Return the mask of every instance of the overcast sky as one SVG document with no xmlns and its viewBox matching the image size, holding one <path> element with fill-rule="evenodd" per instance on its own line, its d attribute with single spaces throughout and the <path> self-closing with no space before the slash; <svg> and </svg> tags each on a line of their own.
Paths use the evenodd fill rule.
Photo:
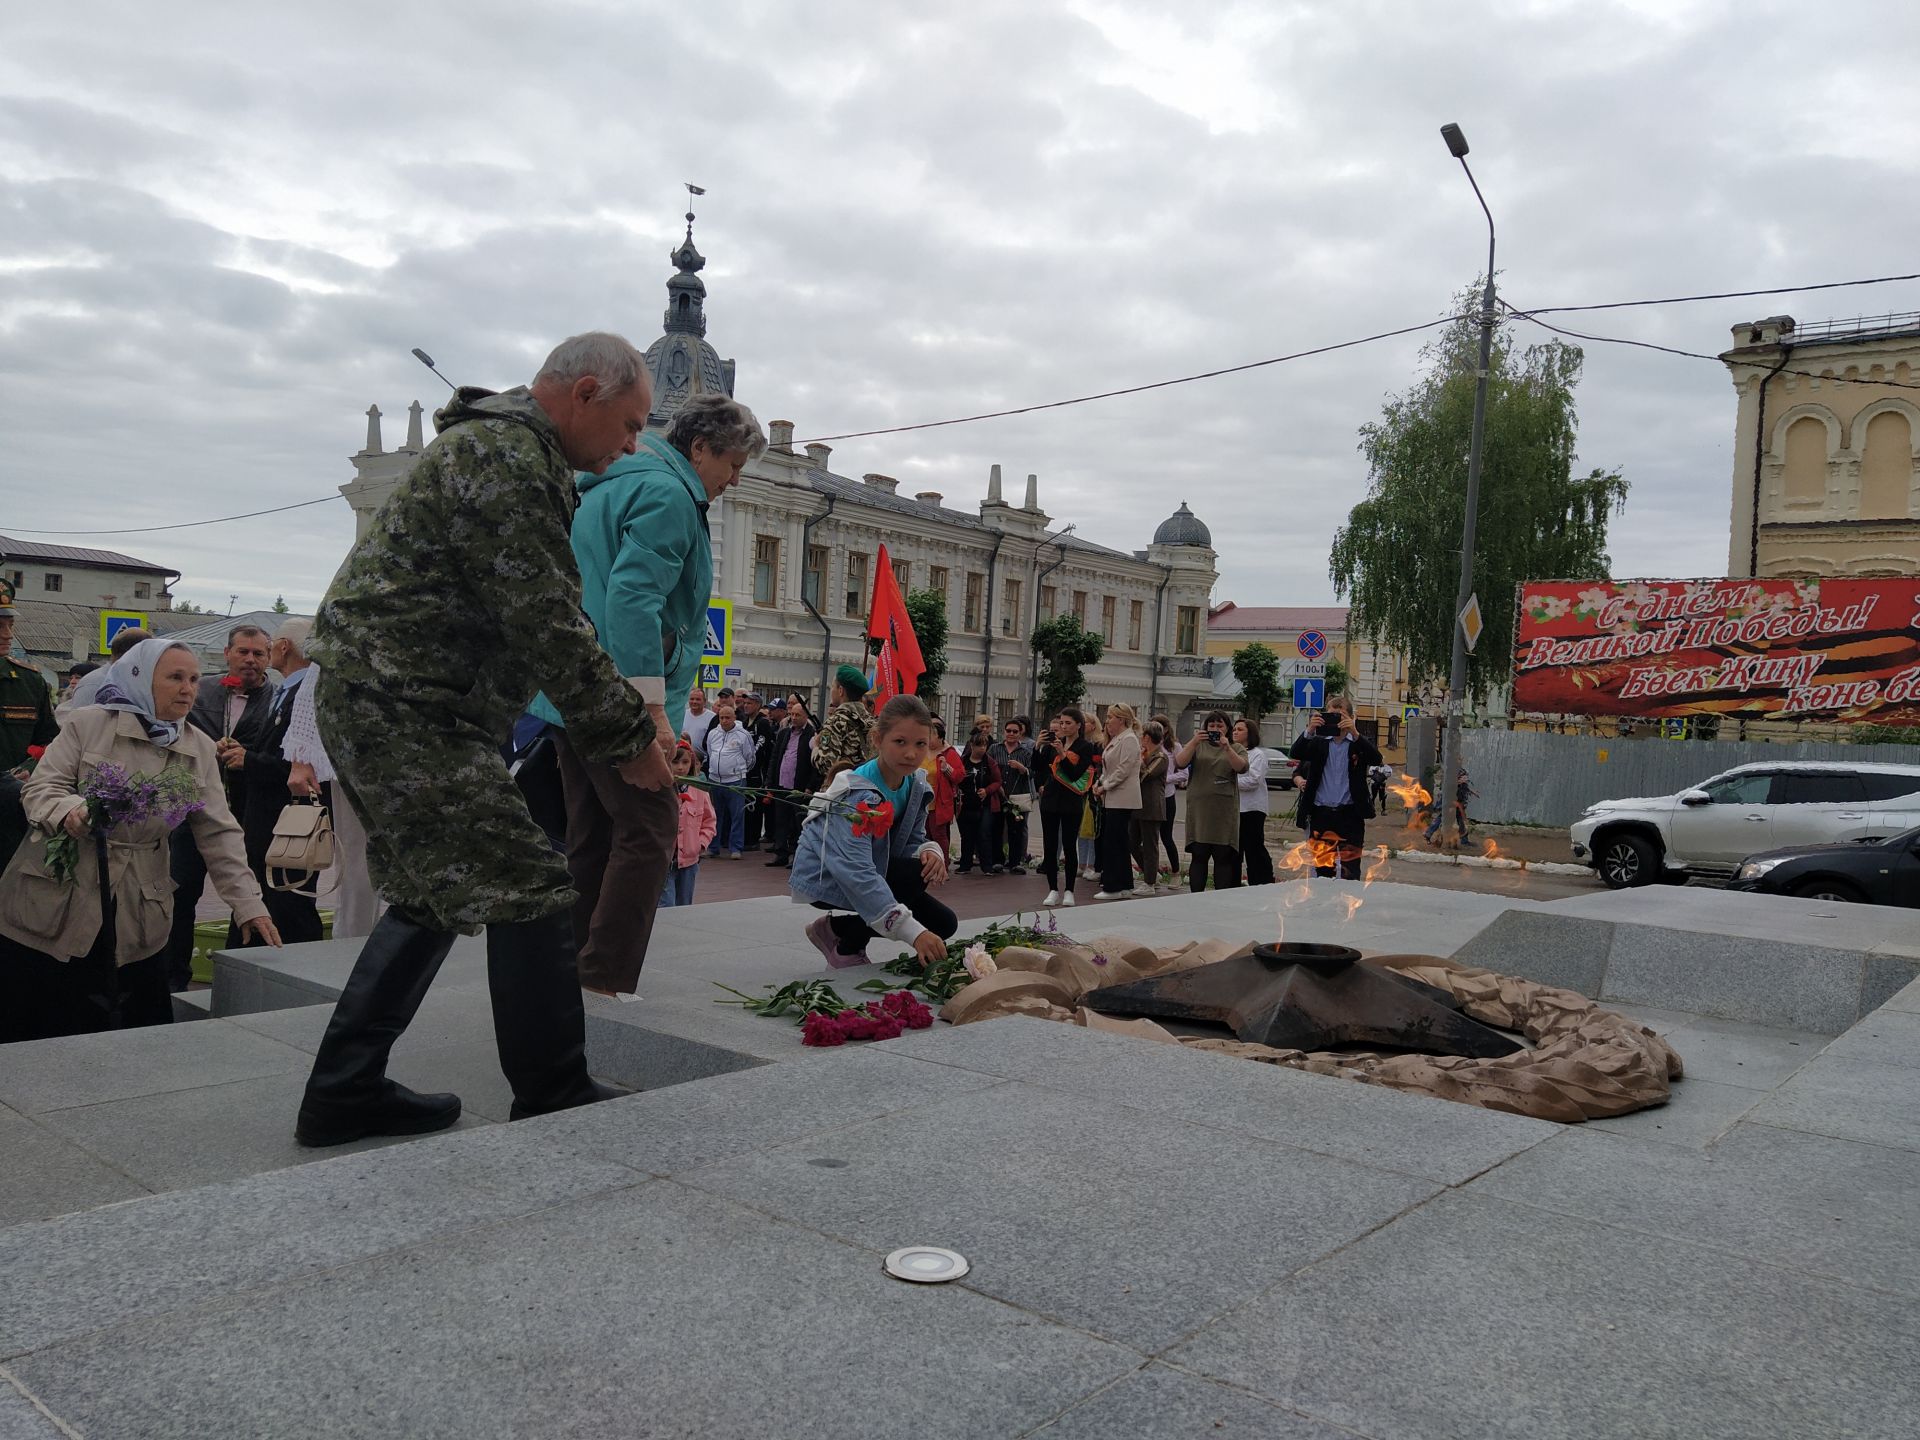
<svg viewBox="0 0 1920 1440">
<path fill-rule="evenodd" d="M 644 345 L 658 335 L 686 180 L 697 181 L 711 341 L 739 364 L 738 398 L 807 437 L 929 420 L 1170 378 L 1436 318 L 1482 265 L 1485 225 L 1437 129 L 1457 119 L 1500 227 L 1502 293 L 1523 308 L 1918 271 L 1920 4 L 1858 0 L 1840 10 L 1767 0 L 1526 3 L 1040 0 L 933 7 L 795 0 L 732 4 L 103 4 L 0 9 L 0 530 L 158 526 L 327 496 L 348 478 L 372 402 L 398 445 L 408 402 L 445 392 L 407 353 L 422 345 L 461 383 L 520 384 L 557 337 L 607 326 Z M 978 504 L 990 463 L 1039 476 L 1043 509 L 1101 543 L 1137 549 L 1182 498 L 1212 527 L 1222 571 L 1216 601 L 1325 603 L 1329 536 L 1366 487 L 1355 431 L 1415 375 L 1418 337 L 1140 396 L 1005 420 L 836 444 L 833 466 Z M 1718 575 L 1725 566 L 1734 393 L 1718 365 L 1592 345 L 1580 396 L 1582 465 L 1622 466 L 1633 488 L 1612 544 L 1616 575 Z M 181 568 L 180 595 L 207 606 L 314 605 L 351 540 L 351 512 L 340 499 L 283 516 L 153 534 L 37 537 L 109 547 Z M 1704 304 L 1589 317 L 1590 328 L 1713 353 L 1741 319 L 1920 310 L 1920 284 Z"/>
</svg>

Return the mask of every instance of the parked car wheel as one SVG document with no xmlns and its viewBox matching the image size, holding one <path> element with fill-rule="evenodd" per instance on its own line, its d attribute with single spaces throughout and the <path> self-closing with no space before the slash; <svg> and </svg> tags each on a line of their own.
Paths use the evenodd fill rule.
<svg viewBox="0 0 1920 1440">
<path fill-rule="evenodd" d="M 1857 889 L 1843 881 L 1827 878 L 1817 878 L 1799 883 L 1791 893 L 1800 898 L 1842 903 L 1861 903 L 1864 897 Z"/>
<path fill-rule="evenodd" d="M 1659 854 L 1649 840 L 1626 832 L 1607 837 L 1598 848 L 1596 867 L 1604 883 L 1611 889 L 1631 888 L 1646 885 L 1654 881 L 1659 869 Z"/>
</svg>

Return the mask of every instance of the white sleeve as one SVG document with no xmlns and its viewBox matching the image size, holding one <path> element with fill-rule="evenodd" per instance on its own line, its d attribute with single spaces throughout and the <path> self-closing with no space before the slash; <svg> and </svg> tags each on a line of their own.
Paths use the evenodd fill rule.
<svg viewBox="0 0 1920 1440">
<path fill-rule="evenodd" d="M 1257 747 L 1248 752 L 1248 769 L 1236 776 L 1236 784 L 1241 791 L 1256 792 L 1264 789 L 1268 772 L 1269 760 L 1265 749 Z"/>
<path fill-rule="evenodd" d="M 311 764 L 318 781 L 331 781 L 336 777 L 319 735 L 315 703 L 315 692 L 322 679 L 318 663 L 309 666 L 309 675 L 297 688 L 291 703 L 292 709 L 287 733 L 282 745 L 283 759 Z"/>
</svg>

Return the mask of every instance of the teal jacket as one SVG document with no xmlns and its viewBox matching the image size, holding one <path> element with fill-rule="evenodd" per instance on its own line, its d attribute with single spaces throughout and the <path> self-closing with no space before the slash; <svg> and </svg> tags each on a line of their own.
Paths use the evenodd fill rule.
<svg viewBox="0 0 1920 1440">
<path fill-rule="evenodd" d="M 582 607 L 614 665 L 647 703 L 666 704 L 669 695 L 682 700 L 697 681 L 712 583 L 712 556 L 705 490 L 689 461 L 656 432 L 642 434 L 636 454 L 621 458 L 602 475 L 578 474 L 579 505 L 572 522 L 571 541 L 582 581 Z M 563 725 L 566 719 L 542 693 L 530 709 L 542 718 Z"/>
</svg>

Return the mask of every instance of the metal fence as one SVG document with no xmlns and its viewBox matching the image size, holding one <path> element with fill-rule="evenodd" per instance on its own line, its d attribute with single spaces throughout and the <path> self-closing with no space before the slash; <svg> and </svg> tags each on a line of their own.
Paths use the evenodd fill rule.
<svg viewBox="0 0 1920 1440">
<path fill-rule="evenodd" d="M 1564 826 L 1572 823 L 1589 805 L 1602 800 L 1671 794 L 1738 765 L 1765 761 L 1834 760 L 1920 764 L 1920 745 L 1861 745 L 1827 742 L 1784 743 L 1603 738 L 1542 732 L 1469 729 L 1463 733 L 1464 757 L 1477 796 L 1469 812 L 1478 821 Z"/>
</svg>

